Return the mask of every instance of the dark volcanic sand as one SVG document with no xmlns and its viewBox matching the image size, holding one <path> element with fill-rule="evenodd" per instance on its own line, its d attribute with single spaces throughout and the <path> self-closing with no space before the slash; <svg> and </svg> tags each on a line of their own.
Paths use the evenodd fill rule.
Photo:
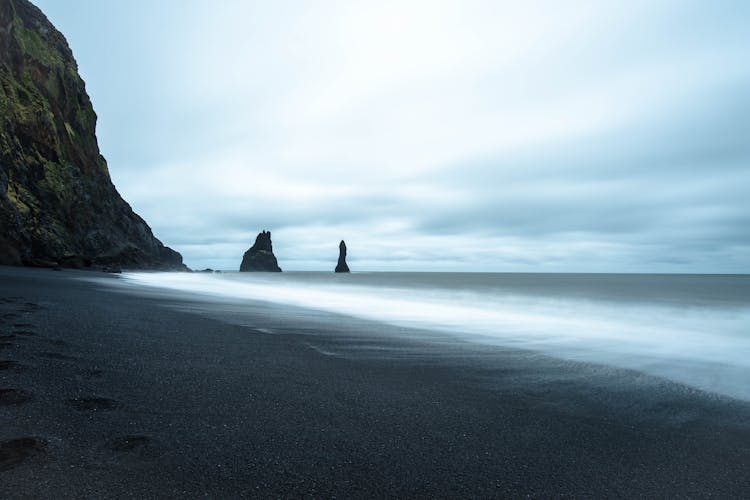
<svg viewBox="0 0 750 500">
<path fill-rule="evenodd" d="M 493 497 L 497 496 L 658 497 L 750 497 L 750 404 L 714 396 L 632 372 L 558 361 L 530 353 L 453 343 L 433 344 L 396 340 L 389 336 L 409 333 L 392 327 L 322 315 L 319 321 L 302 321 L 295 310 L 254 304 L 228 315 L 217 306 L 209 316 L 226 315 L 262 330 L 217 321 L 201 313 L 180 312 L 166 302 L 193 310 L 197 304 L 175 297 L 170 300 L 119 293 L 76 277 L 100 277 L 95 273 L 0 268 L 0 335 L 8 335 L 0 352 L 0 497 L 190 497 Z"/>
</svg>

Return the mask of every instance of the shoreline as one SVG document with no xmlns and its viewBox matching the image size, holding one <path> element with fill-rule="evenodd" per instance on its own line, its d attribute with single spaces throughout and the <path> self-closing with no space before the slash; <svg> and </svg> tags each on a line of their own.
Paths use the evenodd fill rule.
<svg viewBox="0 0 750 500">
<path fill-rule="evenodd" d="M 234 273 L 196 276 L 168 274 L 128 273 L 121 275 L 128 285 L 147 286 L 149 295 L 168 300 L 176 296 L 204 300 L 208 306 L 195 305 L 208 314 L 219 308 L 223 313 L 212 317 L 226 322 L 234 303 L 239 317 L 255 306 L 262 317 L 274 316 L 268 310 L 281 306 L 279 317 L 297 317 L 300 330 L 310 330 L 307 322 L 316 321 L 323 330 L 338 329 L 340 322 L 360 333 L 372 328 L 370 323 L 357 322 L 354 318 L 405 328 L 394 329 L 398 338 L 424 337 L 441 345 L 453 339 L 498 348 L 528 350 L 561 359 L 633 370 L 750 402 L 750 359 L 743 353 L 750 352 L 750 339 L 746 334 L 750 318 L 750 276 L 735 279 L 686 276 L 617 277 L 605 274 L 595 279 L 580 274 L 519 276 L 429 274 L 418 277 L 411 273 L 342 276 L 331 273 Z M 289 321 L 277 326 L 289 331 Z M 392 331 L 379 328 L 379 337 Z M 337 315 L 323 318 L 321 312 Z M 136 289 L 123 283 L 126 290 Z"/>
<path fill-rule="evenodd" d="M 89 273 L 0 267 L 0 310 L 2 326 L 0 419 L 0 497 L 134 497 L 403 496 L 706 496 L 737 497 L 750 495 L 750 404 L 705 393 L 636 372 L 557 360 L 529 352 L 481 346 L 426 344 L 416 336 L 399 340 L 399 328 L 361 320 L 331 325 L 331 314 L 321 313 L 320 322 L 296 319 L 292 307 L 249 304 L 234 312 L 203 303 L 203 313 L 179 311 L 196 306 L 175 295 L 157 297 L 120 293 L 74 277 Z M 237 314 L 234 322 L 216 320 L 227 314 Z"/>
</svg>

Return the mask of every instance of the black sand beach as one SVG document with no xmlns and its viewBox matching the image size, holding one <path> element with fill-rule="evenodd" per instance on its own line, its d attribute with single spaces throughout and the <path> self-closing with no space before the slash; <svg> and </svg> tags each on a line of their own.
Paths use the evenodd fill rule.
<svg viewBox="0 0 750 500">
<path fill-rule="evenodd" d="M 750 497 L 750 404 L 716 396 L 637 373 L 555 360 L 531 353 L 460 344 L 398 340 L 399 328 L 322 315 L 320 321 L 300 321 L 293 309 L 251 304 L 227 308 L 175 298 L 120 293 L 81 278 L 119 279 L 102 274 L 0 267 L 0 498 L 297 497 L 705 497 Z"/>
</svg>

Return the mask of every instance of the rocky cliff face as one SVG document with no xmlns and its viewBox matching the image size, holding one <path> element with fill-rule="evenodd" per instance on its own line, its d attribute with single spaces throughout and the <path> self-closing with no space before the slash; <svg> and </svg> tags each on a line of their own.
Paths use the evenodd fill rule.
<svg viewBox="0 0 750 500">
<path fill-rule="evenodd" d="M 263 271 L 272 272 L 281 272 L 281 268 L 278 265 L 277 260 L 273 253 L 271 237 L 271 233 L 264 230 L 256 236 L 256 240 L 252 247 L 246 251 L 243 257 L 240 268 L 241 272 Z"/>
<path fill-rule="evenodd" d="M 346 262 L 347 249 L 344 241 L 342 240 L 339 246 L 339 256 L 337 264 L 335 271 L 337 273 L 346 273 L 351 272 Z"/>
<path fill-rule="evenodd" d="M 120 196 L 111 182 L 106 162 L 100 154 L 95 133 L 96 117 L 71 51 L 65 39 L 36 7 L 26 0 L 0 0 L 0 264 L 20 265 L 115 266 L 138 268 L 185 269 L 180 254 L 165 246 L 154 237 L 149 227 Z"/>
</svg>

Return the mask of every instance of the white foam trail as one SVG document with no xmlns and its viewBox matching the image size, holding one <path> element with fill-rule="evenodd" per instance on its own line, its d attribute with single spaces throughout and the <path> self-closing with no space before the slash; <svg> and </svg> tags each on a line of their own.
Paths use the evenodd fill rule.
<svg viewBox="0 0 750 500">
<path fill-rule="evenodd" d="M 124 278 L 139 284 L 234 298 L 268 301 L 333 312 L 405 326 L 449 332 L 477 342 L 535 350 L 567 359 L 595 362 L 635 369 L 734 397 L 750 400 L 750 308 L 689 307 L 610 302 L 561 298 L 557 299 L 518 295 L 511 296 L 489 293 L 458 292 L 450 289 L 392 288 L 330 283 L 311 283 L 289 278 L 279 279 L 240 276 L 226 274 L 129 273 Z"/>
</svg>

